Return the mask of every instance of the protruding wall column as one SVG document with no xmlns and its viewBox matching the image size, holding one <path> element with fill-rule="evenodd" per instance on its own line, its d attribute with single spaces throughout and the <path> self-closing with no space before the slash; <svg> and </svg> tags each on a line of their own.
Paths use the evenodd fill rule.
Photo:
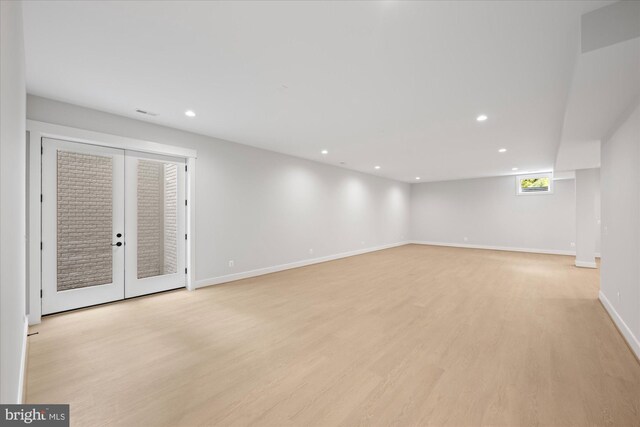
<svg viewBox="0 0 640 427">
<path fill-rule="evenodd" d="M 599 169 L 583 169 L 576 171 L 575 183 L 576 187 L 576 258 L 575 263 L 576 267 L 597 268 L 595 260 L 596 252 L 596 246 L 597 230 L 599 226 L 597 222 L 599 215 L 596 211 L 596 206 L 597 196 L 599 189 Z"/>
</svg>

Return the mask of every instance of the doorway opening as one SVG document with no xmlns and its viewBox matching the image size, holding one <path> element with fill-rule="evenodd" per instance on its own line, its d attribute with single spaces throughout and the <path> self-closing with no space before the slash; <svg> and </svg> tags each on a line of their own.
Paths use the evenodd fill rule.
<svg viewBox="0 0 640 427">
<path fill-rule="evenodd" d="M 49 314 L 182 287 L 186 286 L 186 159 L 42 137 L 42 188 L 41 207 L 42 229 L 42 315 Z"/>
</svg>

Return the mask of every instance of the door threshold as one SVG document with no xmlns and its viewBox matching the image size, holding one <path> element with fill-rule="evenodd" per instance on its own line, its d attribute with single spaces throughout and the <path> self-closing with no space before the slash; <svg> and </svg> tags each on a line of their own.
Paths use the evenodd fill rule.
<svg viewBox="0 0 640 427">
<path fill-rule="evenodd" d="M 186 286 L 182 286 L 173 288 L 147 294 L 131 297 L 119 299 L 102 303 L 85 306 L 53 313 L 49 313 L 42 316 L 43 319 L 50 316 L 54 316 L 67 313 L 80 311 L 94 308 L 133 300 L 156 295 L 173 292 L 183 289 L 186 290 Z"/>
</svg>

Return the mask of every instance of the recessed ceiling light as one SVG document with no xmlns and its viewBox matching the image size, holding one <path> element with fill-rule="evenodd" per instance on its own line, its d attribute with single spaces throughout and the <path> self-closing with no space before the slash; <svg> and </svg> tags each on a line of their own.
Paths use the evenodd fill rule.
<svg viewBox="0 0 640 427">
<path fill-rule="evenodd" d="M 519 168 L 516 167 L 512 168 L 512 171 L 517 171 L 518 169 Z"/>
<path fill-rule="evenodd" d="M 328 150 L 323 150 L 322 149 L 321 154 L 325 155 L 328 154 Z"/>
<path fill-rule="evenodd" d="M 373 167 L 375 168 L 374 169 L 378 170 L 378 169 L 382 168 L 381 167 L 377 165 Z"/>
<path fill-rule="evenodd" d="M 479 115 L 476 119 L 478 122 L 482 122 L 487 120 L 489 118 L 486 115 L 482 114 L 483 115 Z"/>
<path fill-rule="evenodd" d="M 191 110 L 187 110 L 186 112 L 185 110 L 185 115 L 188 117 L 194 117 L 196 116 L 195 112 Z"/>
<path fill-rule="evenodd" d="M 418 177 L 415 177 L 416 180 L 420 180 L 422 178 Z"/>
<path fill-rule="evenodd" d="M 507 151 L 507 149 L 505 148 L 501 148 L 497 151 L 500 153 L 503 153 Z"/>
</svg>

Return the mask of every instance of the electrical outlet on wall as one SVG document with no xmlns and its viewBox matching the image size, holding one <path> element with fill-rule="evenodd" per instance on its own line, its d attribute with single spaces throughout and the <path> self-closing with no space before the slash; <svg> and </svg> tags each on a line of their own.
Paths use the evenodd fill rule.
<svg viewBox="0 0 640 427">
<path fill-rule="evenodd" d="M 573 247 L 577 246 L 576 245 L 575 242 L 570 242 L 570 246 Z"/>
<path fill-rule="evenodd" d="M 465 236 L 463 239 L 465 243 L 466 242 L 468 241 L 468 237 Z"/>
<path fill-rule="evenodd" d="M 312 255 L 314 252 L 313 248 L 310 248 L 309 250 L 309 254 Z"/>
<path fill-rule="evenodd" d="M 231 268 L 235 267 L 234 266 L 234 260 L 229 260 L 228 262 L 228 266 Z"/>
</svg>

